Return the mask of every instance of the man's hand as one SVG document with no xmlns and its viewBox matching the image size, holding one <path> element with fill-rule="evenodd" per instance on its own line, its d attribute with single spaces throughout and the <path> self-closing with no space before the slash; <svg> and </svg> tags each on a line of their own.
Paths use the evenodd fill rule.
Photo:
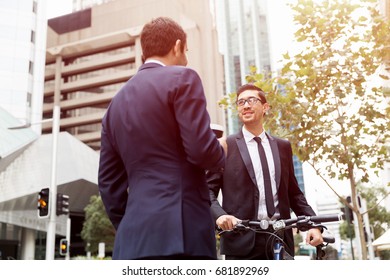
<svg viewBox="0 0 390 280">
<path fill-rule="evenodd" d="M 324 242 L 323 241 L 322 235 L 320 229 L 316 228 L 313 228 L 308 231 L 306 238 L 306 243 L 312 245 L 312 246 L 316 246 Z"/>
<path fill-rule="evenodd" d="M 241 220 L 236 218 L 235 216 L 229 215 L 222 215 L 216 220 L 216 224 L 220 229 L 225 230 L 232 230 L 237 224 L 241 222 Z"/>
</svg>

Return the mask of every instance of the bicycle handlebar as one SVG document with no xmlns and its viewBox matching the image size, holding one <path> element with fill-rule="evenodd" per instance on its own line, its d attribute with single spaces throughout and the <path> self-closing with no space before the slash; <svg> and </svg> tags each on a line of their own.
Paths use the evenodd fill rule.
<svg viewBox="0 0 390 280">
<path fill-rule="evenodd" d="M 345 218 L 343 213 L 338 213 L 340 214 L 332 214 L 326 215 L 314 216 L 310 217 L 310 220 L 314 222 L 321 223 L 331 222 L 335 222 L 343 220 Z"/>
<path fill-rule="evenodd" d="M 318 223 L 336 222 L 344 219 L 344 213 L 341 213 L 337 214 L 320 215 L 314 216 L 299 216 L 295 218 L 284 220 L 280 220 L 275 222 L 273 228 L 274 226 L 275 231 L 277 229 L 275 227 L 280 227 L 280 229 L 285 228 L 283 227 L 289 226 L 295 223 L 300 224 L 298 223 L 304 224 L 308 224 L 309 222 Z M 277 222 L 282 222 L 280 223 Z"/>
<path fill-rule="evenodd" d="M 305 231 L 312 227 L 322 226 L 317 223 L 323 223 L 340 221 L 344 219 L 344 213 L 340 213 L 338 214 L 334 214 L 311 216 L 297 216 L 296 218 L 286 219 L 281 219 L 273 221 L 261 220 L 263 221 L 253 221 L 245 220 L 240 223 L 244 226 L 257 226 L 266 231 L 270 226 L 276 231 L 284 229 L 289 226 L 293 225 L 302 231 Z"/>
<path fill-rule="evenodd" d="M 327 244 L 336 242 L 334 236 L 326 230 L 328 228 L 320 223 L 338 222 L 346 218 L 342 212 L 338 214 L 334 214 L 311 216 L 298 216 L 295 218 L 285 219 L 281 219 L 273 221 L 264 220 L 258 221 L 244 220 L 237 224 L 233 230 L 243 231 L 251 230 L 257 233 L 265 233 L 270 235 L 273 240 L 277 240 L 274 246 L 281 243 L 285 244 L 283 239 L 278 235 L 278 231 L 282 231 L 287 229 L 296 228 L 301 231 L 306 231 L 312 228 L 321 228 L 322 233 L 323 243 L 315 246 L 317 251 L 316 255 L 316 259 L 323 259 L 325 253 L 324 249 Z M 274 248 L 274 259 L 280 259 L 280 250 Z M 285 255 L 289 255 L 287 252 L 283 251 Z M 220 234 L 224 233 L 226 231 L 221 231 Z"/>
</svg>

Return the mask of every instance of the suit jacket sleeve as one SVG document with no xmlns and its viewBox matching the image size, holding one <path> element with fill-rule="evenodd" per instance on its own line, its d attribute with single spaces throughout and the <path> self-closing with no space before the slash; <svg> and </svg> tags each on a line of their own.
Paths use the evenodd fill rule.
<svg viewBox="0 0 390 280">
<path fill-rule="evenodd" d="M 117 229 L 124 214 L 128 195 L 128 183 L 126 170 L 121 159 L 109 140 L 109 136 L 106 130 L 106 122 L 103 121 L 101 136 L 101 146 L 99 168 L 98 179 L 99 177 L 98 183 L 101 197 L 109 217 L 115 229 Z"/>
<path fill-rule="evenodd" d="M 193 164 L 199 166 L 204 169 L 214 170 L 218 170 L 224 167 L 225 161 L 225 157 L 223 149 L 210 127 L 210 118 L 206 108 L 206 101 L 202 83 L 197 73 L 190 68 L 185 68 L 180 73 L 178 85 L 179 87 L 172 97 L 172 101 L 182 140 L 183 146 L 187 156 L 187 160 Z"/>
<path fill-rule="evenodd" d="M 207 170 L 206 173 L 206 180 L 209 188 L 209 192 L 211 204 L 211 210 L 212 216 L 215 221 L 220 217 L 220 216 L 228 214 L 226 212 L 221 206 L 218 200 L 218 196 L 220 192 L 221 188 L 223 184 L 223 173 L 220 171 L 215 171 L 215 172 Z"/>
</svg>

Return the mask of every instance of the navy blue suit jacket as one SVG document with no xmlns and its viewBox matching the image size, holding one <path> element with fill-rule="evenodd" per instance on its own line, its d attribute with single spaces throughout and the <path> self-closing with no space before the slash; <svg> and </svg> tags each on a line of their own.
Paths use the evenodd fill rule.
<svg viewBox="0 0 390 280">
<path fill-rule="evenodd" d="M 225 214 L 233 215 L 242 220 L 257 220 L 258 207 L 259 201 L 259 193 L 254 170 L 249 153 L 242 131 L 227 137 L 228 150 L 224 172 L 220 172 L 208 171 L 207 177 L 212 205 L 211 207 L 214 220 Z M 291 209 L 297 215 L 315 215 L 315 213 L 308 203 L 303 193 L 299 188 L 294 172 L 291 144 L 286 140 L 268 135 L 268 137 L 273 156 L 275 168 L 275 177 L 279 202 L 280 219 L 289 219 Z M 226 232 L 221 237 L 221 254 L 241 256 L 247 255 L 253 248 L 255 244 L 255 232 L 249 231 L 244 233 Z M 294 253 L 294 246 L 292 230 L 285 231 L 284 239 L 287 245 L 287 250 L 293 257 Z M 222 192 L 222 207 L 217 198 L 220 191 Z"/>
<path fill-rule="evenodd" d="M 164 66 L 154 63 L 145 63 L 139 70 L 124 86 L 113 99 L 102 121 L 101 148 L 99 170 L 99 190 L 109 217 L 117 231 L 114 246 L 113 259 L 133 259 L 157 256 L 164 256 L 184 254 L 194 256 L 216 257 L 214 227 L 210 212 L 210 202 L 204 169 L 218 169 L 224 167 L 225 158 L 223 150 L 210 127 L 210 118 L 206 108 L 206 101 L 201 80 L 194 70 L 179 66 Z"/>
</svg>

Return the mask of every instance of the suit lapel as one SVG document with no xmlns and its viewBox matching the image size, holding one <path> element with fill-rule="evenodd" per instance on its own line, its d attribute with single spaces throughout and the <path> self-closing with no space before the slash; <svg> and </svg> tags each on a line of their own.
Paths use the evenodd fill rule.
<svg viewBox="0 0 390 280">
<path fill-rule="evenodd" d="M 253 167 L 252 163 L 247 146 L 244 138 L 242 132 L 239 132 L 237 135 L 236 142 L 242 159 L 244 163 L 252 181 L 255 186 L 257 186 L 256 178 Z"/>
<path fill-rule="evenodd" d="M 267 134 L 267 135 L 270 145 L 272 152 L 275 168 L 275 178 L 277 190 L 279 188 L 281 177 L 281 165 L 279 151 L 276 139 L 271 136 Z"/>
</svg>

